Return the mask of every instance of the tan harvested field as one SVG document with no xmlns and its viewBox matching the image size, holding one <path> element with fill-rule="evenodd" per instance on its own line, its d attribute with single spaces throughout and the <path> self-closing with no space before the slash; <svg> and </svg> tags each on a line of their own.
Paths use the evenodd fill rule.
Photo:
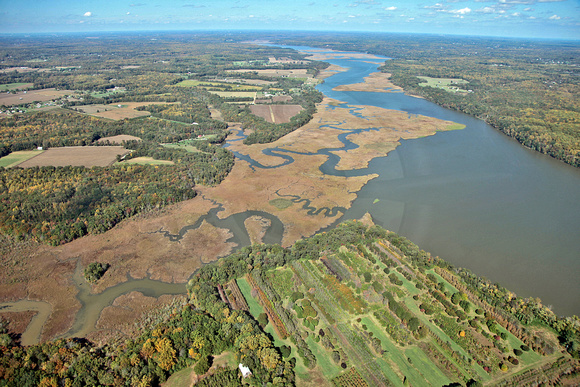
<svg viewBox="0 0 580 387">
<path fill-rule="evenodd" d="M 151 113 L 147 111 L 143 111 L 135 110 L 137 107 L 158 104 L 169 104 L 165 102 L 120 102 L 107 105 L 98 104 L 92 105 L 75 106 L 74 109 L 93 116 L 115 120 L 119 120 L 127 118 L 135 118 L 145 116 L 149 116 Z"/>
<path fill-rule="evenodd" d="M 256 72 L 258 75 L 270 77 L 277 77 L 300 78 L 312 78 L 313 76 L 307 73 L 307 69 L 294 69 L 290 70 L 274 69 L 263 69 L 259 70 L 251 69 L 239 69 L 235 70 L 230 70 L 230 72 L 240 73 L 251 72 Z"/>
<path fill-rule="evenodd" d="M 131 152 L 121 146 L 100 146 L 96 147 L 82 146 L 73 146 L 71 147 L 50 148 L 34 157 L 25 161 L 18 166 L 24 168 L 39 166 L 68 166 L 66 165 L 91 167 L 96 166 L 105 166 L 113 164 L 116 160 L 116 155 L 123 155 Z"/>
<path fill-rule="evenodd" d="M 222 113 L 217 109 L 213 106 L 208 106 L 210 112 L 211 118 L 215 120 L 224 121 L 223 118 Z"/>
<path fill-rule="evenodd" d="M 355 84 L 343 85 L 334 88 L 333 90 L 340 91 L 353 91 L 376 92 L 403 92 L 402 88 L 397 86 L 390 82 L 389 78 L 392 74 L 386 73 L 375 72 L 364 78 L 364 82 Z"/>
<path fill-rule="evenodd" d="M 255 91 L 213 91 L 209 90 L 210 93 L 218 95 L 221 97 L 236 97 L 249 98 L 253 98 L 257 95 Z"/>
<path fill-rule="evenodd" d="M 273 123 L 286 123 L 290 122 L 290 118 L 294 116 L 299 113 L 303 108 L 299 105 L 251 105 L 250 108 L 251 112 L 255 115 L 263 118 L 267 121 Z"/>
<path fill-rule="evenodd" d="M 123 161 L 123 163 L 129 164 L 150 165 L 172 165 L 176 164 L 172 161 L 166 160 L 158 160 L 154 159 L 151 157 L 137 157 L 127 160 Z"/>
<path fill-rule="evenodd" d="M 114 144 L 120 144 L 124 142 L 125 141 L 141 141 L 141 138 L 135 136 L 129 135 L 115 135 L 117 136 L 102 137 L 96 142 L 101 143 L 106 143 L 108 142 Z"/>
<path fill-rule="evenodd" d="M 39 68 L 21 67 L 9 67 L 11 68 L 0 69 L 0 73 L 7 73 L 16 71 L 18 73 L 24 73 L 38 71 L 40 70 Z M 42 70 L 46 70 L 47 69 L 42 69 Z"/>
<path fill-rule="evenodd" d="M 57 90 L 53 88 L 48 89 L 36 90 L 20 91 L 15 94 L 7 93 L 0 93 L 0 105 L 4 105 L 8 106 L 13 105 L 26 104 L 38 101 L 38 102 L 42 102 L 51 100 L 58 99 L 66 95 L 71 95 L 76 92 L 69 90 Z"/>
<path fill-rule="evenodd" d="M 259 86 L 270 85 L 274 84 L 277 82 L 258 79 L 254 79 L 234 78 L 224 78 L 222 79 L 215 79 L 216 82 L 221 82 L 239 84 L 243 84 Z"/>
</svg>

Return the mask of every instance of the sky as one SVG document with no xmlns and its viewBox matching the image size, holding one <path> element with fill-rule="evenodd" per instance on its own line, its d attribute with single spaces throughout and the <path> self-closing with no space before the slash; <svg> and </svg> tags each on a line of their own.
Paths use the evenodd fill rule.
<svg viewBox="0 0 580 387">
<path fill-rule="evenodd" d="M 139 1 L 109 0 L 0 0 L 0 33 L 79 32 L 111 31 L 174 30 L 293 30 L 320 31 L 369 31 L 382 32 L 521 37 L 580 40 L 580 0 L 343 0 L 143 0 Z"/>
</svg>

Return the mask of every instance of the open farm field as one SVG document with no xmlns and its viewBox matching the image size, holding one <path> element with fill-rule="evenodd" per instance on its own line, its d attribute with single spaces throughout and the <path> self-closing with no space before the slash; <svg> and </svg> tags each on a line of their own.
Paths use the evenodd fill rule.
<svg viewBox="0 0 580 387">
<path fill-rule="evenodd" d="M 313 78 L 313 75 L 307 73 L 307 69 L 293 69 L 289 70 L 277 69 L 238 69 L 229 71 L 236 73 L 255 72 L 259 75 L 267 77 L 276 77 L 299 78 Z"/>
<path fill-rule="evenodd" d="M 181 142 L 166 144 L 160 144 L 164 147 L 169 148 L 183 149 L 189 152 L 200 152 L 200 149 L 193 145 L 197 142 L 202 141 L 211 141 L 216 139 L 217 135 L 208 134 L 210 135 L 200 135 L 199 137 L 180 141 Z"/>
<path fill-rule="evenodd" d="M 97 166 L 105 166 L 113 164 L 116 160 L 116 156 L 129 153 L 130 151 L 120 146 L 100 146 L 96 147 L 82 146 L 74 146 L 70 147 L 51 148 L 46 150 L 32 158 L 19 164 L 20 167 L 25 168 L 40 166 L 65 166 L 69 165 L 90 167 Z"/>
<path fill-rule="evenodd" d="M 33 83 L 10 83 L 8 84 L 1 84 L 0 87 L 0 92 L 4 91 L 8 91 L 18 89 L 25 89 L 29 88 L 33 86 Z"/>
<path fill-rule="evenodd" d="M 255 85 L 247 84 L 237 84 L 234 82 L 229 82 L 207 81 L 193 80 L 189 79 L 180 82 L 175 85 L 181 87 L 197 87 L 207 89 L 222 89 L 222 91 L 232 90 L 239 91 L 255 91 L 263 89 Z"/>
<path fill-rule="evenodd" d="M 272 85 L 276 83 L 277 82 L 259 79 L 255 79 L 233 78 L 224 78 L 222 79 L 216 79 L 216 82 L 222 82 L 228 84 L 250 85 L 257 86 L 261 86 Z"/>
<path fill-rule="evenodd" d="M 125 164 L 129 164 L 150 165 L 172 165 L 176 164 L 172 161 L 166 160 L 157 160 L 151 157 L 136 157 L 131 159 L 123 161 L 122 163 Z"/>
<path fill-rule="evenodd" d="M 122 93 L 126 92 L 125 91 L 124 89 L 111 89 L 104 92 L 92 92 L 91 95 L 92 96 L 96 98 L 101 98 L 106 97 L 117 94 Z"/>
<path fill-rule="evenodd" d="M 285 123 L 290 122 L 290 118 L 294 116 L 299 113 L 303 108 L 299 105 L 251 105 L 250 108 L 251 112 L 256 115 L 263 118 L 267 121 L 273 123 Z"/>
<path fill-rule="evenodd" d="M 23 162 L 32 158 L 42 153 L 42 150 L 31 150 L 29 151 L 19 151 L 13 152 L 1 158 L 0 159 L 0 167 L 4 167 L 7 168 L 16 166 Z"/>
<path fill-rule="evenodd" d="M 32 68 L 24 66 L 20 66 L 22 67 L 13 67 L 2 69 L 0 69 L 0 73 L 8 73 L 12 72 L 23 73 L 39 71 L 41 69 L 37 68 Z M 47 70 L 43 69 L 41 70 L 45 71 Z"/>
<path fill-rule="evenodd" d="M 97 143 L 106 143 L 108 142 L 112 144 L 120 144 L 125 141 L 141 141 L 141 138 L 135 136 L 129 135 L 117 135 L 113 136 L 103 137 L 98 140 L 97 139 Z"/>
<path fill-rule="evenodd" d="M 213 94 L 215 94 L 221 97 L 229 98 L 232 97 L 237 98 L 235 97 L 248 98 L 253 98 L 257 95 L 255 91 L 214 91 L 210 90 L 209 92 Z"/>
<path fill-rule="evenodd" d="M 23 91 L 20 91 L 15 94 L 8 93 L 0 94 L 0 105 L 5 105 L 7 106 L 23 104 L 28 104 L 34 102 L 42 102 L 60 98 L 66 95 L 72 95 L 76 92 L 69 90 L 57 90 L 53 88 L 47 89 Z"/>
<path fill-rule="evenodd" d="M 72 109 L 97 117 L 106 118 L 114 120 L 118 120 L 148 116 L 152 113 L 145 111 L 136 110 L 137 107 L 158 104 L 168 104 L 164 102 L 121 102 L 105 105 L 100 104 L 76 106 Z"/>
<path fill-rule="evenodd" d="M 424 81 L 418 85 L 424 87 L 429 87 L 440 88 L 450 92 L 467 92 L 461 86 L 468 83 L 466 80 L 458 78 L 436 78 L 424 76 L 416 76 Z"/>
</svg>

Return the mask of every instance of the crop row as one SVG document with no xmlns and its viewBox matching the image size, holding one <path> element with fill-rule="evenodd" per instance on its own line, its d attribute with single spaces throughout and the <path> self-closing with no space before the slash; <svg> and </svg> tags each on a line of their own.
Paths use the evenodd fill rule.
<svg viewBox="0 0 580 387">
<path fill-rule="evenodd" d="M 367 383 L 357 371 L 353 366 L 348 371 L 336 377 L 332 381 L 333 385 L 337 387 L 368 387 Z"/>
<path fill-rule="evenodd" d="M 390 385 L 388 379 L 376 361 L 376 357 L 368 347 L 363 338 L 353 333 L 349 325 L 345 323 L 340 323 L 336 327 L 340 334 L 338 336 L 349 344 L 343 346 L 351 360 L 360 364 L 359 371 L 362 373 L 363 377 L 374 385 Z"/>
<path fill-rule="evenodd" d="M 310 271 L 303 266 L 304 261 L 296 261 L 292 263 L 292 267 L 295 272 L 303 282 L 307 290 L 314 289 L 315 299 L 324 306 L 324 312 L 334 320 L 335 320 L 341 317 L 340 312 L 340 308 L 337 302 L 332 297 L 319 279 L 313 276 Z"/>
<path fill-rule="evenodd" d="M 280 337 L 284 340 L 288 335 L 286 329 L 280 318 L 274 309 L 272 304 L 265 294 L 259 287 L 254 279 L 250 273 L 246 275 L 248 282 L 258 293 L 259 299 L 261 304 L 264 308 L 274 328 Z"/>
<path fill-rule="evenodd" d="M 232 280 L 226 285 L 228 290 L 230 291 L 230 295 L 227 296 L 230 301 L 230 303 L 234 309 L 241 310 L 249 311 L 249 308 L 244 297 L 243 296 L 235 280 Z"/>
</svg>

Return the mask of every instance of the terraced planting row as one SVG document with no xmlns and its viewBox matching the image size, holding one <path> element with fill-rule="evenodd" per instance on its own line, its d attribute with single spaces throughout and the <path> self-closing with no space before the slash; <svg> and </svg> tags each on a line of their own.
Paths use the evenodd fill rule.
<svg viewBox="0 0 580 387">
<path fill-rule="evenodd" d="M 277 335 L 276 342 L 289 336 L 292 354 L 298 354 L 308 369 L 303 377 L 318 370 L 336 386 L 367 385 L 379 386 L 428 385 L 438 386 L 458 382 L 478 381 L 486 383 L 495 380 L 526 380 L 545 377 L 545 373 L 530 375 L 532 369 L 556 362 L 557 356 L 543 356 L 527 347 L 522 327 L 505 318 L 490 305 L 469 295 L 457 275 L 444 269 L 418 265 L 385 239 L 364 244 L 343 246 L 333 251 L 328 250 L 309 260 L 300 259 L 275 270 L 259 271 L 245 277 L 254 292 L 243 291 L 243 296 L 253 298 L 248 303 L 259 301 L 268 315 Z M 279 316 L 285 316 L 285 325 Z"/>
</svg>

